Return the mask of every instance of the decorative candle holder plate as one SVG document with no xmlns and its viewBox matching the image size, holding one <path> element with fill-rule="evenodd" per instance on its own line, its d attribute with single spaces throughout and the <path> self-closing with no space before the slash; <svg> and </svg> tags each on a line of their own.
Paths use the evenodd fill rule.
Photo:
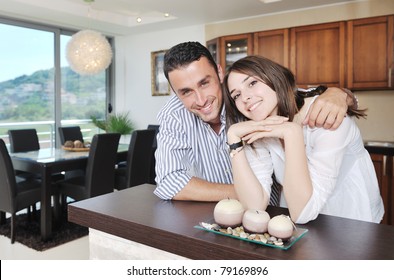
<svg viewBox="0 0 394 280">
<path fill-rule="evenodd" d="M 82 152 L 89 151 L 90 148 L 89 147 L 77 148 L 66 147 L 62 146 L 63 149 L 67 151 L 76 152 Z"/>
<path fill-rule="evenodd" d="M 283 241 L 279 240 L 274 237 L 272 238 L 267 236 L 268 233 L 248 233 L 243 231 L 242 227 L 224 229 L 217 225 L 203 222 L 200 222 L 199 225 L 194 226 L 194 228 L 214 233 L 215 234 L 221 235 L 252 243 L 261 245 L 280 249 L 285 250 L 289 249 L 292 245 L 302 238 L 308 231 L 308 229 L 298 228 L 295 229 L 292 236 L 287 240 Z"/>
</svg>

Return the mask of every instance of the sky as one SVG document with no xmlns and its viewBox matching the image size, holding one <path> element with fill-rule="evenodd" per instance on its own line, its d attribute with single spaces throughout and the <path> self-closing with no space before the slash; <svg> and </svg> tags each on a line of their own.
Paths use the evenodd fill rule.
<svg viewBox="0 0 394 280">
<path fill-rule="evenodd" d="M 31 29 L 8 25 L 0 23 L 0 36 L 1 40 L 0 49 L 0 82 L 6 81 L 24 75 L 29 75 L 38 70 L 46 70 L 54 67 L 54 34 L 53 32 Z M 65 50 L 67 42 L 61 42 L 61 50 Z M 66 60 L 62 59 L 61 64 L 64 66 L 69 66 Z"/>
</svg>

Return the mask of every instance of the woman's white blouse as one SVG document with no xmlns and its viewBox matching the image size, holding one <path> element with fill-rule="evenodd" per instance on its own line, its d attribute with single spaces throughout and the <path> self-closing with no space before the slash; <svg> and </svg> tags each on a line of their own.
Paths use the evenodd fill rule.
<svg viewBox="0 0 394 280">
<path fill-rule="evenodd" d="M 313 187 L 313 194 L 303 210 L 296 223 L 306 223 L 316 218 L 319 213 L 378 223 L 382 220 L 384 209 L 373 164 L 369 154 L 364 147 L 360 132 L 353 118 L 347 116 L 337 130 L 328 130 L 321 128 L 311 128 L 307 126 L 303 127 L 304 138 L 309 169 Z M 252 168 L 265 191 L 270 194 L 272 181 L 270 177 L 273 170 L 278 181 L 282 184 L 284 179 L 285 157 L 284 149 L 277 138 L 267 138 L 254 143 L 254 149 L 246 146 L 246 154 Z M 287 207 L 286 201 L 282 191 L 280 206 Z"/>
</svg>

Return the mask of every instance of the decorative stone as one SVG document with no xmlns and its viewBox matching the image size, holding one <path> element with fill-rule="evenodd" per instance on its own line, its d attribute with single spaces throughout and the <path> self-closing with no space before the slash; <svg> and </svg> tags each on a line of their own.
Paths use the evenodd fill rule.
<svg viewBox="0 0 394 280">
<path fill-rule="evenodd" d="M 268 242 L 267 238 L 263 235 L 259 235 L 259 239 L 262 243 L 266 244 Z"/>
<path fill-rule="evenodd" d="M 255 234 L 250 234 L 248 237 L 249 240 L 256 240 L 257 237 L 259 237 Z"/>
<path fill-rule="evenodd" d="M 274 244 L 278 246 L 283 246 L 283 242 L 279 241 L 274 241 Z"/>
<path fill-rule="evenodd" d="M 274 242 L 278 240 L 277 239 L 275 236 L 271 236 L 269 239 L 269 240 Z"/>
</svg>

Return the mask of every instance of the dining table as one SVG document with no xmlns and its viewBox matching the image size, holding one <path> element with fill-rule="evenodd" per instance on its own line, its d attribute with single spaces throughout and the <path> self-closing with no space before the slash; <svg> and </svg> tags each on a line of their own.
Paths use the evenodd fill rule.
<svg viewBox="0 0 394 280">
<path fill-rule="evenodd" d="M 14 153 L 9 153 L 15 170 L 29 172 L 39 174 L 41 179 L 40 221 L 41 235 L 41 240 L 46 241 L 52 237 L 52 200 L 51 202 L 53 182 L 52 175 L 63 172 L 81 169 L 83 170 L 86 168 L 89 152 L 88 148 L 81 151 L 80 149 L 73 150 L 61 148 L 45 148 L 34 151 Z M 117 161 L 119 162 L 127 160 L 128 144 L 119 144 L 118 148 Z"/>
<path fill-rule="evenodd" d="M 68 217 L 70 221 L 89 228 L 90 252 L 90 259 L 130 259 L 134 258 L 159 259 L 195 259 L 200 260 L 213 259 L 222 260 L 227 259 L 238 260 L 245 259 L 256 260 L 260 259 L 271 260 L 394 260 L 394 226 L 373 223 L 321 214 L 314 220 L 306 224 L 297 224 L 295 234 L 299 237 L 287 248 L 272 247 L 262 243 L 242 239 L 211 231 L 201 227 L 202 223 L 212 224 L 214 220 L 214 209 L 217 202 L 178 201 L 160 199 L 153 192 L 156 185 L 145 184 L 73 203 L 68 205 Z M 266 210 L 271 218 L 280 215 L 288 215 L 288 209 L 279 207 L 269 206 Z"/>
</svg>

